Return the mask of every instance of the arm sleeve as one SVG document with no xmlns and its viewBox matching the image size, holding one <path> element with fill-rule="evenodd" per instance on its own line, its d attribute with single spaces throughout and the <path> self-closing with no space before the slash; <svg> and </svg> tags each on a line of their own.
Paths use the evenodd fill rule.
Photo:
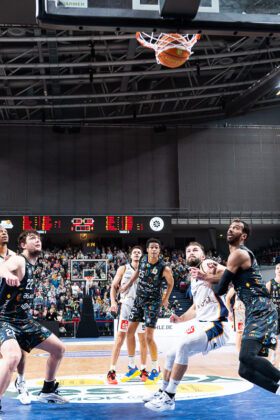
<svg viewBox="0 0 280 420">
<path fill-rule="evenodd" d="M 220 296 L 225 294 L 226 293 L 227 293 L 229 285 L 232 281 L 235 275 L 235 274 L 230 271 L 227 269 L 226 269 L 223 274 L 219 282 L 219 283 L 216 284 L 212 286 L 212 289 L 216 295 Z"/>
</svg>

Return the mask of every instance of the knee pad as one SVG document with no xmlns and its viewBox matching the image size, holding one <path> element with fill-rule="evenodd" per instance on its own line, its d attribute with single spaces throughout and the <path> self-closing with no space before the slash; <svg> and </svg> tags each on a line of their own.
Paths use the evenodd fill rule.
<svg viewBox="0 0 280 420">
<path fill-rule="evenodd" d="M 172 350 L 167 353 L 165 361 L 165 369 L 169 371 L 171 371 L 175 360 L 176 354 L 176 350 Z"/>
</svg>

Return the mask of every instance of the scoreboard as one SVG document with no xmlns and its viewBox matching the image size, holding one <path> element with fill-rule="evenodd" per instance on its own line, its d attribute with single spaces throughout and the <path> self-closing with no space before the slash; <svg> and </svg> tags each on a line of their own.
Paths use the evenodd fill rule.
<svg viewBox="0 0 280 420">
<path fill-rule="evenodd" d="M 171 230 L 171 218 L 167 216 L 109 216 L 49 216 L 43 215 L 33 216 L 0 216 L 0 226 L 19 232 L 26 230 L 33 229 L 47 233 L 88 233 L 120 235 L 135 233 L 149 234 L 156 233 L 169 233 Z"/>
</svg>

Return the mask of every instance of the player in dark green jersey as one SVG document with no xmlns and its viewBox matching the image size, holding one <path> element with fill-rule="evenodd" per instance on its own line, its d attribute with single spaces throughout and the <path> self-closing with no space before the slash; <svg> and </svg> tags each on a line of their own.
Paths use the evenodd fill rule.
<svg viewBox="0 0 280 420">
<path fill-rule="evenodd" d="M 68 401 L 60 395 L 57 390 L 58 385 L 55 381 L 56 372 L 63 357 L 65 350 L 65 346 L 57 337 L 31 317 L 29 310 L 34 298 L 34 278 L 35 264 L 42 250 L 42 246 L 40 235 L 35 231 L 29 230 L 24 232 L 19 236 L 18 241 L 19 245 L 22 250 L 22 254 L 12 256 L 0 266 L 0 277 L 2 277 L 2 283 L 0 289 L 0 340 L 2 359 L 0 374 L 0 399 L 8 387 L 13 373 L 21 359 L 21 349 L 30 352 L 33 347 L 41 349 L 50 353 L 47 363 L 44 385 L 38 397 L 39 402 L 51 402 L 59 404 L 66 404 Z"/>
<path fill-rule="evenodd" d="M 278 317 L 276 308 L 270 298 L 269 293 L 261 276 L 258 265 L 253 253 L 243 244 L 249 235 L 250 231 L 249 227 L 246 222 L 239 219 L 235 219 L 228 228 L 227 237 L 227 241 L 229 245 L 230 253 L 227 263 L 227 267 L 219 282 L 215 275 L 206 276 L 210 283 L 217 283 L 215 293 L 220 295 L 226 292 L 230 283 L 232 283 L 238 296 L 245 306 L 245 325 L 243 333 L 239 358 L 240 363 L 239 368 L 239 375 L 251 382 L 269 391 L 280 395 L 280 372 L 266 359 L 261 356 L 267 356 L 269 348 L 275 349 L 277 341 Z M 204 275 L 199 271 L 198 276 Z"/>
<path fill-rule="evenodd" d="M 138 269 L 127 284 L 121 287 L 120 291 L 124 292 L 139 278 L 134 304 L 130 313 L 127 337 L 127 344 L 129 360 L 128 372 L 126 374 L 126 380 L 134 377 L 134 373 L 138 370 L 135 364 L 135 333 L 140 322 L 144 322 L 146 328 L 145 333 L 152 361 L 152 370 L 145 384 L 152 384 L 157 382 L 161 378 L 162 373 L 158 365 L 158 352 L 156 343 L 154 339 L 154 332 L 161 307 L 164 306 L 167 310 L 169 297 L 173 288 L 174 282 L 171 269 L 167 267 L 162 257 L 160 257 L 161 245 L 159 240 L 151 237 L 146 243 L 147 254 L 140 259 Z M 167 291 L 162 301 L 162 288 L 161 286 L 163 277 L 167 282 Z"/>
</svg>

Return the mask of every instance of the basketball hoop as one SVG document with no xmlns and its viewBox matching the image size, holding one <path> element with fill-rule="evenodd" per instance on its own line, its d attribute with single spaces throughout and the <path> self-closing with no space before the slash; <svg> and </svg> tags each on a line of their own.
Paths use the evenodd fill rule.
<svg viewBox="0 0 280 420">
<path fill-rule="evenodd" d="M 196 34 L 192 35 L 186 34 L 161 33 L 160 35 L 155 35 L 154 33 L 148 34 L 144 32 L 136 32 L 136 38 L 140 44 L 155 51 L 156 59 L 158 64 L 161 64 L 171 68 L 175 68 L 180 66 L 186 62 L 192 53 L 192 49 L 196 42 L 200 39 L 200 35 Z"/>
</svg>

